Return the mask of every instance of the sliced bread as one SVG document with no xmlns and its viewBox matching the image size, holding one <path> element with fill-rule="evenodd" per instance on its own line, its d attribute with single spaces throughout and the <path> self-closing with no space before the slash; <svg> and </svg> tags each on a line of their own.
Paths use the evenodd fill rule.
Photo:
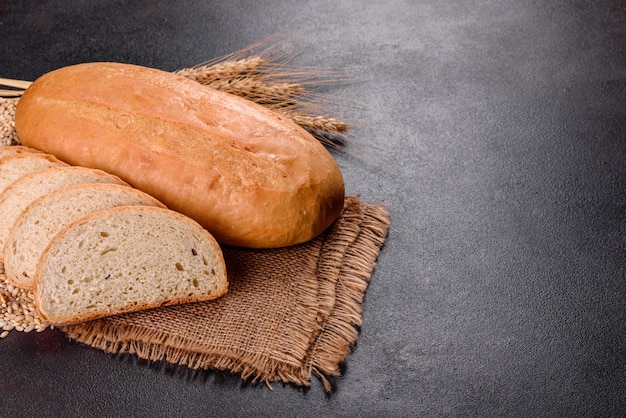
<svg viewBox="0 0 626 418">
<path fill-rule="evenodd" d="M 214 238 L 196 222 L 172 210 L 154 207 L 136 206 L 114 208 L 92 213 L 67 226 L 56 235 L 41 257 L 35 279 L 35 302 L 41 317 L 53 324 L 69 324 L 117 314 L 170 305 L 214 299 L 226 293 L 228 286 L 225 264 L 221 250 Z"/>
<path fill-rule="evenodd" d="M 3 251 L 5 272 L 8 279 L 14 284 L 23 288 L 33 288 L 36 265 L 40 257 L 47 245 L 60 229 L 74 221 L 90 213 L 104 209 L 124 205 L 143 205 L 165 207 L 160 202 L 151 196 L 138 190 L 124 185 L 112 184 L 84 184 L 67 187 L 54 191 L 35 200 L 23 210 L 16 220 L 8 235 Z"/>
<path fill-rule="evenodd" d="M 0 158 L 0 193 L 5 190 L 8 186 L 21 177 L 29 173 L 40 170 L 56 166 L 67 166 L 67 164 L 48 154 L 42 153 L 23 153 L 19 154 L 9 155 Z"/>
<path fill-rule="evenodd" d="M 101 183 L 128 184 L 117 177 L 100 170 L 74 166 L 60 166 L 36 171 L 23 176 L 7 187 L 0 195 L 0 250 L 3 248 L 10 230 L 20 213 L 31 203 L 38 198 L 60 188 L 74 185 L 90 183 Z"/>
<path fill-rule="evenodd" d="M 42 151 L 29 147 L 21 145 L 15 145 L 11 146 L 8 145 L 4 146 L 0 146 L 0 158 L 11 155 L 15 155 L 25 153 L 42 153 Z"/>
</svg>

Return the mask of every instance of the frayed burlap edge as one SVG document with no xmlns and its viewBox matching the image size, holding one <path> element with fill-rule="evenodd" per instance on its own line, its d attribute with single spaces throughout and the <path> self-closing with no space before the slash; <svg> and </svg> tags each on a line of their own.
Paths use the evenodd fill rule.
<svg viewBox="0 0 626 418">
<path fill-rule="evenodd" d="M 158 330 L 141 330 L 111 321 L 95 321 L 75 326 L 60 327 L 71 339 L 112 354 L 129 353 L 150 361 L 163 361 L 188 367 L 192 369 L 216 369 L 240 375 L 242 379 L 254 382 L 263 381 L 271 388 L 271 383 L 279 381 L 309 387 L 313 373 L 320 378 L 326 391 L 332 390 L 328 377 L 340 375 L 340 367 L 351 351 L 357 340 L 362 320 L 361 314 L 364 297 L 380 251 L 386 239 L 390 221 L 387 209 L 381 205 L 373 205 L 359 202 L 357 197 L 348 197 L 345 206 L 352 208 L 338 221 L 342 224 L 335 226 L 341 233 L 335 235 L 333 240 L 324 239 L 318 266 L 319 287 L 315 295 L 315 289 L 302 289 L 318 300 L 317 324 L 320 330 L 308 344 L 308 355 L 303 364 L 296 359 L 272 359 L 263 354 L 253 355 L 246 352 L 221 352 L 199 347 L 193 352 L 193 343 L 186 338 L 164 335 Z"/>
<path fill-rule="evenodd" d="M 359 234 L 351 245 L 347 246 L 336 283 L 335 300 L 332 311 L 325 323 L 324 329 L 312 346 L 311 360 L 308 366 L 312 368 L 323 383 L 326 390 L 331 391 L 331 385 L 326 376 L 340 376 L 340 367 L 356 342 L 362 322 L 362 314 L 363 302 L 380 250 L 384 244 L 387 236 L 390 220 L 388 212 L 384 206 L 363 205 L 362 207 L 364 212 Z"/>
</svg>

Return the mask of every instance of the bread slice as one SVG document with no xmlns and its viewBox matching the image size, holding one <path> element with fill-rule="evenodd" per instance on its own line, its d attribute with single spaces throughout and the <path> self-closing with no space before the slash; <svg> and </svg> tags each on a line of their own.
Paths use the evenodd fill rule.
<svg viewBox="0 0 626 418">
<path fill-rule="evenodd" d="M 60 166 L 36 171 L 21 177 L 5 189 L 0 195 L 0 249 L 3 248 L 10 230 L 20 213 L 31 203 L 38 198 L 60 188 L 74 185 L 90 183 L 110 183 L 128 185 L 116 176 L 100 170 L 74 166 Z"/>
<path fill-rule="evenodd" d="M 32 202 L 20 215 L 16 220 L 8 235 L 3 251 L 5 272 L 8 279 L 14 284 L 23 288 L 33 288 L 36 265 L 40 257 L 47 245 L 60 229 L 79 218 L 93 212 L 108 208 L 125 205 L 143 205 L 165 207 L 159 201 L 147 194 L 138 190 L 127 186 L 114 184 L 84 184 L 62 188 L 41 197 Z"/>
<path fill-rule="evenodd" d="M 21 145 L 14 145 L 10 146 L 0 146 L 0 158 L 11 155 L 14 155 L 26 153 L 42 153 L 42 151 L 29 147 Z"/>
<path fill-rule="evenodd" d="M 54 238 L 41 257 L 35 279 L 35 302 L 41 317 L 53 324 L 69 324 L 117 314 L 163 306 L 214 299 L 227 293 L 228 285 L 225 264 L 221 250 L 214 237 L 193 220 L 172 210 L 154 207 L 135 206 L 114 208 L 93 213 L 67 226 Z"/>
<path fill-rule="evenodd" d="M 5 156 L 0 158 L 0 193 L 5 190 L 8 186 L 21 177 L 32 172 L 56 166 L 66 166 L 68 165 L 49 154 L 41 153 L 22 153 L 18 154 Z"/>
</svg>

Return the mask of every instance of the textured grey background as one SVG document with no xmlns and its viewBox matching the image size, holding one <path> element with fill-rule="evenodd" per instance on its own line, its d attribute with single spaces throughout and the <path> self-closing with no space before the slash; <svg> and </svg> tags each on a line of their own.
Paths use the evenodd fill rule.
<svg viewBox="0 0 626 418">
<path fill-rule="evenodd" d="M 0 343 L 0 416 L 406 416 L 618 416 L 626 413 L 626 372 L 625 345 L 626 121 L 626 2 L 501 0 L 343 1 L 49 1 L 0 2 L 0 77 L 33 79 L 50 70 L 78 62 L 111 60 L 174 70 L 230 53 L 282 30 L 290 36 L 282 52 L 299 55 L 294 63 L 342 71 L 354 81 L 326 91 L 351 101 L 345 115 L 360 124 L 346 153 L 333 153 L 344 173 L 347 191 L 371 203 L 387 202 L 393 218 L 390 233 L 366 296 L 363 325 L 359 340 L 331 394 L 325 395 L 318 380 L 307 390 L 276 384 L 273 391 L 218 372 L 195 373 L 140 361 L 130 356 L 115 357 L 70 342 L 57 331 L 36 335 L 13 333 Z"/>
</svg>

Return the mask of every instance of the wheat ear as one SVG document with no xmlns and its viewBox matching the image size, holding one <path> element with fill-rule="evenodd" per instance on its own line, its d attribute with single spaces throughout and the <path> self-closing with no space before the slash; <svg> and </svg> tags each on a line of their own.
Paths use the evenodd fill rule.
<svg viewBox="0 0 626 418">
<path fill-rule="evenodd" d="M 268 46 L 266 40 L 231 54 L 192 67 L 179 70 L 176 74 L 192 79 L 206 86 L 240 96 L 269 108 L 291 119 L 325 144 L 334 147 L 342 147 L 347 141 L 346 133 L 351 129 L 349 124 L 334 117 L 324 116 L 324 109 L 330 104 L 335 104 L 330 96 L 315 93 L 312 88 L 335 84 L 342 81 L 342 77 L 337 74 L 310 68 L 291 66 L 292 59 L 276 58 L 273 53 L 282 44 L 278 43 Z"/>
</svg>

